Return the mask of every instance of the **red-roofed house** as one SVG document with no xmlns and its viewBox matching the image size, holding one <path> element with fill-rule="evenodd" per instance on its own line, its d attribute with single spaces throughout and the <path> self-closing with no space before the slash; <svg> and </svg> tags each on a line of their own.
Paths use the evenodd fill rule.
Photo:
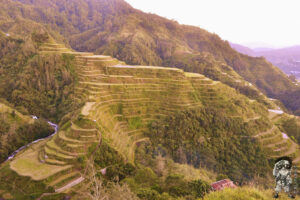
<svg viewBox="0 0 300 200">
<path fill-rule="evenodd" d="M 223 179 L 225 180 L 221 180 L 216 182 L 211 185 L 213 190 L 215 191 L 222 190 L 225 188 L 236 188 L 236 186 L 232 181 L 228 179 Z"/>
</svg>

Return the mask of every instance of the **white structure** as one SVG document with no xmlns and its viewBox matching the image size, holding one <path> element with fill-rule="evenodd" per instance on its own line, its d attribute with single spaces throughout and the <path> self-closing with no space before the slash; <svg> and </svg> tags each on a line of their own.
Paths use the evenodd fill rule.
<svg viewBox="0 0 300 200">
<path fill-rule="evenodd" d="M 277 110 L 269 109 L 269 112 L 272 112 L 278 114 L 282 114 L 285 113 L 281 110 Z"/>
</svg>

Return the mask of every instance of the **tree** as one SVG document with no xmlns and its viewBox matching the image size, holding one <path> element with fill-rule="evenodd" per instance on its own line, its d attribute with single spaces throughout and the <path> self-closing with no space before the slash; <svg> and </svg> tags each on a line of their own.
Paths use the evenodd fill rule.
<svg viewBox="0 0 300 200">
<path fill-rule="evenodd" d="M 84 192 L 80 192 L 80 198 L 83 199 L 87 197 L 91 199 L 92 200 L 125 200 L 123 199 L 130 200 L 138 200 L 138 198 L 130 189 L 126 184 L 122 184 L 113 182 L 108 182 L 104 184 L 104 182 L 102 179 L 101 172 L 97 170 L 96 169 L 93 161 L 88 164 L 88 170 L 86 170 L 87 174 L 83 175 L 88 182 L 90 183 L 88 188 L 84 189 L 85 190 Z"/>
</svg>

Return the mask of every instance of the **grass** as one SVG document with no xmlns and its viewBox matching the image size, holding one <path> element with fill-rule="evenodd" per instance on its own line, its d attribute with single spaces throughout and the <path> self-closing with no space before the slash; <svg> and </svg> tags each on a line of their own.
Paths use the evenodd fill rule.
<svg viewBox="0 0 300 200">
<path fill-rule="evenodd" d="M 9 193 L 4 193 L 3 196 L 3 198 L 8 199 L 6 200 L 13 199 L 13 196 Z"/>
<path fill-rule="evenodd" d="M 72 132 L 68 131 L 69 133 L 67 137 L 66 132 L 62 131 L 60 131 L 58 135 L 58 137 L 59 139 L 65 141 L 63 142 L 71 143 L 80 144 L 84 144 L 91 143 L 83 140 L 74 139 L 73 134 L 72 136 Z"/>
<path fill-rule="evenodd" d="M 41 148 L 45 143 L 45 141 L 41 141 L 35 145 L 35 149 L 31 148 L 27 149 L 22 153 L 15 158 L 10 164 L 10 168 L 20 175 L 23 176 L 28 176 L 32 178 L 34 180 L 42 180 L 60 171 L 67 169 L 71 167 L 71 165 L 61 166 L 52 165 L 41 163 L 38 158 L 38 151 L 37 147 Z"/>
<path fill-rule="evenodd" d="M 16 110 L 4 104 L 0 103 L 0 113 L 8 113 L 10 114 L 6 116 L 11 118 L 12 118 L 12 117 L 11 113 L 15 112 L 15 116 L 13 118 L 14 121 L 19 122 L 23 122 L 32 123 L 35 121 L 29 116 L 27 116 L 22 114 Z"/>
<path fill-rule="evenodd" d="M 82 129 L 93 129 L 95 126 L 95 122 L 91 121 L 91 120 L 79 117 L 80 118 L 73 123 L 78 126 L 79 126 L 79 130 Z"/>
<path fill-rule="evenodd" d="M 230 189 L 225 189 L 221 191 L 213 192 L 205 196 L 204 200 L 268 200 L 272 199 L 273 191 L 271 190 L 260 190 L 255 188 L 247 187 L 240 187 L 242 188 Z M 286 194 L 280 192 L 280 196 L 279 200 L 290 200 L 290 198 L 288 198 Z M 300 199 L 298 196 L 296 200 Z"/>
<path fill-rule="evenodd" d="M 85 116 L 89 115 L 89 112 L 94 104 L 96 103 L 94 102 L 86 102 L 85 106 L 82 108 L 82 115 L 86 115 Z"/>
<path fill-rule="evenodd" d="M 43 182 L 39 181 L 35 181 L 28 177 L 20 176 L 17 173 L 10 169 L 9 164 L 8 162 L 0 167 L 0 197 L 5 198 L 3 199 L 25 200 L 30 200 L 35 199 L 45 192 L 52 192 L 55 190 L 51 187 L 47 188 L 47 187 Z"/>
<path fill-rule="evenodd" d="M 70 177 L 74 177 L 74 176 L 78 175 L 78 172 L 70 172 L 72 173 L 68 173 L 64 175 L 63 175 L 49 183 L 50 186 L 54 186 L 63 181 L 70 178 Z"/>
<path fill-rule="evenodd" d="M 74 158 L 73 156 L 69 156 L 69 155 L 58 152 L 49 148 L 45 147 L 45 153 L 49 155 L 53 155 L 58 157 L 62 159 L 74 159 Z"/>
<path fill-rule="evenodd" d="M 62 161 L 51 159 L 46 159 L 45 162 L 49 164 L 56 165 L 66 165 L 67 163 Z"/>
<path fill-rule="evenodd" d="M 187 77 L 195 77 L 204 78 L 204 76 L 200 74 L 194 73 L 186 72 L 183 74 Z"/>
<path fill-rule="evenodd" d="M 138 129 L 142 127 L 142 121 L 140 117 L 133 117 L 135 118 L 130 118 L 128 121 L 130 130 L 131 129 Z"/>
<path fill-rule="evenodd" d="M 51 149 L 57 151 L 55 152 L 59 152 L 66 155 L 71 156 L 73 155 L 73 153 L 63 150 L 62 148 L 55 143 L 54 138 L 53 139 L 48 142 L 47 141 L 47 146 L 45 146 Z"/>
<path fill-rule="evenodd" d="M 212 183 L 216 181 L 216 174 L 213 172 L 203 168 L 199 168 L 199 169 L 192 166 L 193 165 L 175 163 L 173 160 L 165 158 L 158 156 L 156 159 L 157 166 L 165 166 L 165 172 L 161 173 L 164 174 L 164 178 L 169 175 L 174 174 L 179 174 L 183 175 L 185 179 L 189 181 L 201 179 L 209 183 Z"/>
</svg>

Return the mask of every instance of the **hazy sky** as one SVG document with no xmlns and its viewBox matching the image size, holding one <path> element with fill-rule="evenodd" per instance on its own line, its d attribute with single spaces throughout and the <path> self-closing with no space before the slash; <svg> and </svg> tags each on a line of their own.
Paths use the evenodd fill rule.
<svg viewBox="0 0 300 200">
<path fill-rule="evenodd" d="M 222 38 L 240 44 L 251 44 L 255 46 L 262 44 L 270 45 L 276 47 L 280 47 L 294 45 L 300 45 L 300 0 L 125 0 L 134 7 L 143 11 L 157 14 L 161 16 L 176 20 L 182 24 L 186 24 L 195 25 L 217 34 Z"/>
</svg>

